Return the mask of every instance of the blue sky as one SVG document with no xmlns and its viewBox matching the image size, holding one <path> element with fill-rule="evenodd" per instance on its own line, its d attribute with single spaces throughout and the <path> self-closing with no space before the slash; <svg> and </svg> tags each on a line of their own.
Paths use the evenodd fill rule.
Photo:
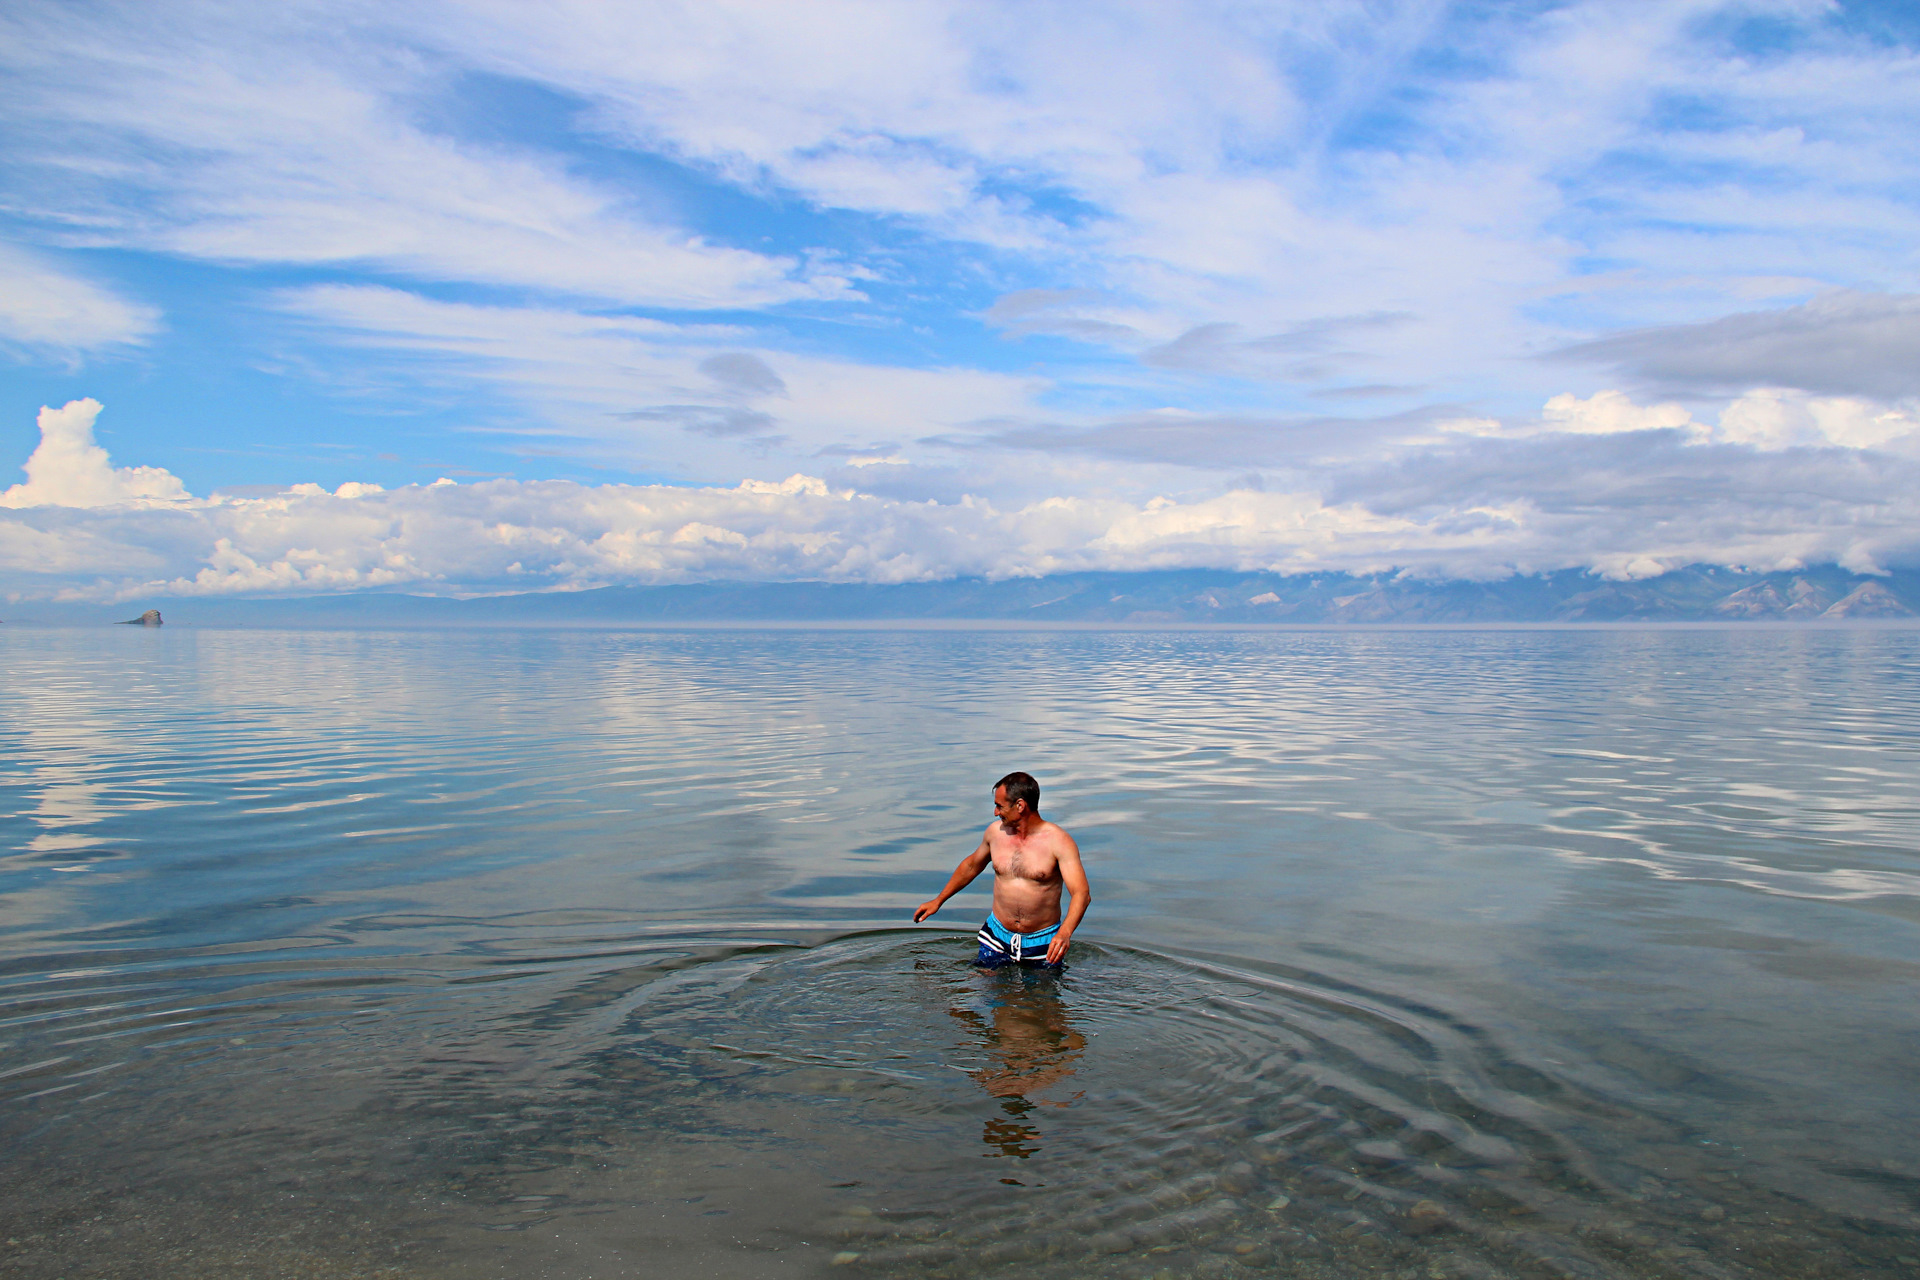
<svg viewBox="0 0 1920 1280">
<path fill-rule="evenodd" d="M 1920 556 L 1920 218 L 1920 23 L 1910 5 L 1805 3 L 1313 4 L 830 3 L 121 5 L 22 2 L 0 16 L 8 132 L 0 141 L 0 444 L 30 470 L 0 498 L 0 591 L 15 596 L 389 589 L 471 592 L 724 577 L 878 579 L 1195 565 L 1495 576 L 1573 566 L 1629 577 L 1696 560 L 1774 567 L 1829 560 L 1871 570 Z"/>
</svg>

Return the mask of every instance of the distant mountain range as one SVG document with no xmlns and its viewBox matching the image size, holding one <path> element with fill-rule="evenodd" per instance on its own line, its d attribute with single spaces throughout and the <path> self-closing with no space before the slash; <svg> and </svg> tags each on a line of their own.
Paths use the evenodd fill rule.
<svg viewBox="0 0 1920 1280">
<path fill-rule="evenodd" d="M 1199 570 L 1134 573 L 1084 573 L 997 582 L 972 579 L 890 585 L 806 583 L 714 583 L 456 599 L 392 594 L 253 599 L 184 597 L 95 606 L 20 603 L 10 608 L 8 621 L 77 625 L 123 621 L 130 612 L 158 607 L 169 625 L 350 627 L 375 626 L 971 621 L 1101 624 L 1402 624 L 1757 621 L 1837 622 L 1920 618 L 1920 569 L 1866 577 L 1831 566 L 1764 574 L 1694 565 L 1653 578 L 1617 583 L 1576 569 L 1482 583 L 1336 574 L 1292 575 Z"/>
</svg>

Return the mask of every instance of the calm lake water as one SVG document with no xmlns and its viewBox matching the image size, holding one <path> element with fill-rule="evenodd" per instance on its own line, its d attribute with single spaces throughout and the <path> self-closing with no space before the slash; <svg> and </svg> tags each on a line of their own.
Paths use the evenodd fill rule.
<svg viewBox="0 0 1920 1280">
<path fill-rule="evenodd" d="M 1920 630 L 1587 630 L 1235 633 L 812 631 L 249 632 L 0 630 L 0 1271 L 9 1276 L 798 1277 L 810 1276 L 1843 1277 L 1919 1273 Z M 1041 777 L 1044 811 L 1079 837 L 1097 898 L 1061 978 L 969 968 L 983 886 L 917 929 L 908 917 L 979 838 L 994 778 L 1017 766 Z"/>
</svg>

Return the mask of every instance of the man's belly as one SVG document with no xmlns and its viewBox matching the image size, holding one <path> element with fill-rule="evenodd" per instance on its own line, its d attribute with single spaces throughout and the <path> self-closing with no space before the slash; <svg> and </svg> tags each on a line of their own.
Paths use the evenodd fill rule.
<svg viewBox="0 0 1920 1280">
<path fill-rule="evenodd" d="M 996 880 L 993 897 L 993 913 L 1009 931 L 1023 934 L 1047 928 L 1061 920 L 1062 885 L 1043 885 L 1028 881 Z"/>
</svg>

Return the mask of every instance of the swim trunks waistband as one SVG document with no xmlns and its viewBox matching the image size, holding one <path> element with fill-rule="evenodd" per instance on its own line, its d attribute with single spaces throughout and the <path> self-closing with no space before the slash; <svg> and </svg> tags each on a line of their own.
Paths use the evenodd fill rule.
<svg viewBox="0 0 1920 1280">
<path fill-rule="evenodd" d="M 1011 932 L 991 912 L 976 935 L 984 954 L 990 952 L 997 957 L 1003 957 L 1017 963 L 1026 960 L 1025 951 L 1037 948 L 1043 955 L 1060 927 L 1058 922 L 1044 929 L 1022 935 Z"/>
</svg>

